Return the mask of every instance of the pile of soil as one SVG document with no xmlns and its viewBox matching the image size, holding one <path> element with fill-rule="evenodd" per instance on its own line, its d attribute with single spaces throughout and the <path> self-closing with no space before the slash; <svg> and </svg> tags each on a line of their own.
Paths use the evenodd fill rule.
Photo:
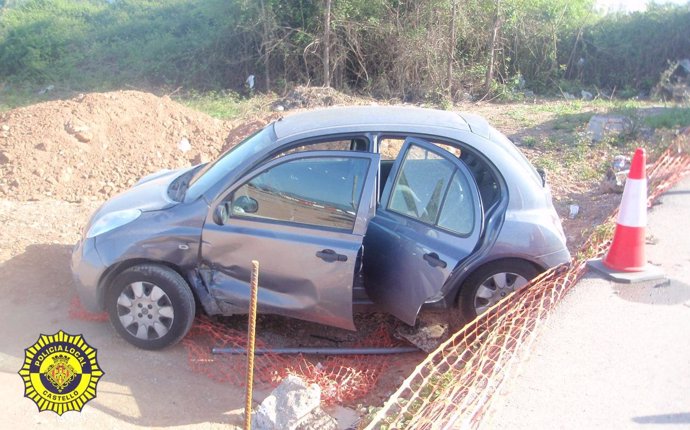
<svg viewBox="0 0 690 430">
<path fill-rule="evenodd" d="M 238 142 L 242 137 L 268 122 L 268 118 L 245 122 L 234 129 L 234 123 L 219 120 L 176 103 L 166 96 L 162 97 L 135 91 L 119 91 L 81 95 L 70 100 L 51 101 L 13 110 L 0 115 L 0 197 L 15 200 L 38 200 L 48 198 L 77 202 L 88 200 L 102 200 L 130 186 L 141 177 L 165 168 L 169 169 L 193 165 L 213 159 L 223 150 Z"/>
</svg>

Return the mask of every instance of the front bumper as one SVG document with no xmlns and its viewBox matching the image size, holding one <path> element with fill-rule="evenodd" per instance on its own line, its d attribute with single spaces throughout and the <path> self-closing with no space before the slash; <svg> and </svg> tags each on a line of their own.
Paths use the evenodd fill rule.
<svg viewBox="0 0 690 430">
<path fill-rule="evenodd" d="M 89 311 L 94 312 L 99 312 L 103 310 L 103 304 L 99 292 L 99 282 L 106 269 L 99 256 L 95 246 L 95 238 L 82 238 L 75 246 L 72 253 L 71 264 L 71 269 L 76 289 L 82 305 Z"/>
</svg>

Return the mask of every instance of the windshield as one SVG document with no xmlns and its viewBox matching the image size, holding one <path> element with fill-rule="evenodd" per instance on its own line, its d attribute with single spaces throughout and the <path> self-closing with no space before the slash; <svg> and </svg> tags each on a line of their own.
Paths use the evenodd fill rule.
<svg viewBox="0 0 690 430">
<path fill-rule="evenodd" d="M 272 136 L 272 127 L 269 126 L 253 134 L 240 143 L 226 151 L 222 156 L 215 161 L 204 166 L 194 174 L 189 183 L 189 187 L 186 192 L 185 197 L 185 201 L 190 201 L 195 200 L 228 174 L 243 164 L 254 155 L 263 151 L 274 143 Z"/>
</svg>

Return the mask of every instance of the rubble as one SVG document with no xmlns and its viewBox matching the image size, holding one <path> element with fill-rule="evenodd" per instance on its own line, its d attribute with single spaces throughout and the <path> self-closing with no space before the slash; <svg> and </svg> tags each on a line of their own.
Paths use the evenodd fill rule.
<svg viewBox="0 0 690 430">
<path fill-rule="evenodd" d="M 605 138 L 616 137 L 632 133 L 633 129 L 633 123 L 631 119 L 622 115 L 593 115 L 590 119 L 587 126 L 587 133 L 589 133 L 593 142 L 599 142 L 605 139 Z"/>
<path fill-rule="evenodd" d="M 606 173 L 605 177 L 600 186 L 601 193 L 622 193 L 624 188 L 625 182 L 627 178 L 631 162 L 631 158 L 623 155 L 616 155 L 613 160 Z"/>
<path fill-rule="evenodd" d="M 413 327 L 405 326 L 399 326 L 396 331 L 396 337 L 404 339 L 423 351 L 429 353 L 435 350 L 441 343 L 447 339 L 450 333 L 449 331 L 448 316 L 446 313 L 440 312 L 427 311 L 420 314 L 417 325 Z"/>
<path fill-rule="evenodd" d="M 252 415 L 252 428 L 258 430 L 297 430 L 338 429 L 337 421 L 320 408 L 321 388 L 315 384 L 309 385 L 299 377 L 290 374 L 280 384 L 261 404 Z"/>
<path fill-rule="evenodd" d="M 329 87 L 316 87 L 298 86 L 291 91 L 281 100 L 274 104 L 274 109 L 278 111 L 301 108 L 313 108 L 347 104 L 351 104 L 356 100 Z"/>
<path fill-rule="evenodd" d="M 690 59 L 685 59 L 671 63 L 669 67 L 662 73 L 659 81 L 652 91 L 653 97 L 667 101 L 675 101 L 681 103 L 686 103 L 690 102 Z"/>
</svg>

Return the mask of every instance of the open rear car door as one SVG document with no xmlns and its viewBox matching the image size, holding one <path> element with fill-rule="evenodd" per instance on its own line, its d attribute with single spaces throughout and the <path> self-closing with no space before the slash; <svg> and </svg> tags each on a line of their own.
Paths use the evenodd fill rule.
<svg viewBox="0 0 690 430">
<path fill-rule="evenodd" d="M 459 158 L 432 143 L 416 138 L 408 138 L 403 145 L 386 182 L 376 214 L 370 223 L 364 242 L 364 265 L 365 285 L 368 296 L 385 310 L 412 326 L 421 307 L 426 302 L 433 302 L 442 299 L 446 289 L 446 282 L 457 265 L 474 251 L 481 235 L 483 223 L 483 212 L 481 200 L 476 184 L 469 170 Z"/>
</svg>

